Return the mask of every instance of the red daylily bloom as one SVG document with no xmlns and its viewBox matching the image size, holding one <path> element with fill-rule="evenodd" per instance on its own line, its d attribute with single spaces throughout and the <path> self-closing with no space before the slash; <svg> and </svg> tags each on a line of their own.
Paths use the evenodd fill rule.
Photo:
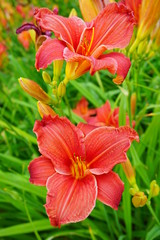
<svg viewBox="0 0 160 240">
<path fill-rule="evenodd" d="M 128 127 L 115 128 L 103 127 L 95 129 L 86 135 L 81 129 L 73 125 L 68 119 L 64 118 L 45 116 L 42 121 L 36 121 L 34 128 L 38 140 L 39 150 L 42 155 L 31 162 L 29 166 L 30 178 L 30 182 L 36 185 L 46 186 L 48 191 L 45 208 L 51 223 L 54 226 L 59 226 L 66 223 L 73 222 L 77 222 L 86 219 L 95 206 L 97 199 L 115 209 L 118 209 L 118 207 L 124 187 L 122 182 L 117 174 L 112 171 L 112 168 L 117 164 L 127 160 L 126 152 L 129 148 L 132 140 L 139 140 L 137 133 L 132 129 Z"/>
<path fill-rule="evenodd" d="M 88 121 L 88 120 L 90 117 L 91 116 L 96 114 L 96 109 L 89 109 L 88 106 L 88 102 L 83 96 L 81 99 L 77 104 L 75 109 L 73 109 L 74 114 L 75 113 L 86 121 Z"/>
<path fill-rule="evenodd" d="M 109 101 L 105 101 L 107 102 L 102 106 L 101 107 L 96 109 L 96 113 L 97 113 L 96 117 L 93 117 L 89 119 L 88 123 L 97 126 L 112 126 L 118 128 L 119 126 L 119 107 L 118 107 L 113 110 L 111 108 Z M 130 126 L 129 118 L 130 117 L 126 116 L 126 125 Z M 135 126 L 135 122 L 133 120 L 133 127 Z"/>
<path fill-rule="evenodd" d="M 89 70 L 92 76 L 97 70 L 106 69 L 113 74 L 117 73 L 118 77 L 114 79 L 114 83 L 122 83 L 127 74 L 131 64 L 129 59 L 121 53 L 114 52 L 106 54 L 102 54 L 107 50 L 110 50 L 116 48 L 125 48 L 129 43 L 133 32 L 134 18 L 129 10 L 122 4 L 113 3 L 106 6 L 104 9 L 92 22 L 88 23 L 77 17 L 66 18 L 61 16 L 54 15 L 53 12 L 47 9 L 38 9 L 35 17 L 39 26 L 46 30 L 53 31 L 58 39 L 47 39 L 42 45 L 36 55 L 36 61 L 35 65 L 37 69 L 45 68 L 55 60 L 61 60 L 63 59 L 67 61 L 66 72 L 66 79 L 71 80 L 78 78 Z"/>
</svg>

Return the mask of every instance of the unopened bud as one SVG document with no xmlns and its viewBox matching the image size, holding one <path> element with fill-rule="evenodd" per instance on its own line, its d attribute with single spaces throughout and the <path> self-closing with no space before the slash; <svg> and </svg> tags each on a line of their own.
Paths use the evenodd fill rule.
<svg viewBox="0 0 160 240">
<path fill-rule="evenodd" d="M 135 91 L 133 94 L 132 92 L 131 99 L 131 113 L 133 117 L 135 115 L 136 105 L 136 97 L 137 99 Z"/>
<path fill-rule="evenodd" d="M 43 71 L 42 74 L 43 79 L 45 83 L 50 84 L 51 82 L 51 78 L 49 74 L 45 71 Z"/>
<path fill-rule="evenodd" d="M 144 55 L 145 52 L 146 54 L 146 50 L 148 43 L 147 39 L 143 40 L 143 41 L 139 43 L 138 48 L 138 52 L 137 50 L 138 55 Z"/>
<path fill-rule="evenodd" d="M 22 87 L 23 90 L 36 99 L 48 104 L 51 102 L 51 99 L 45 91 L 35 82 L 31 80 L 24 78 L 19 78 L 19 82 L 21 87 Z"/>
<path fill-rule="evenodd" d="M 136 182 L 135 176 L 135 172 L 133 168 L 129 159 L 127 157 L 127 161 L 122 163 L 123 170 L 130 184 L 130 185 L 134 185 Z"/>
<path fill-rule="evenodd" d="M 73 8 L 70 13 L 69 16 L 70 17 L 77 16 L 77 11 Z"/>
<path fill-rule="evenodd" d="M 60 98 L 64 96 L 66 92 L 66 86 L 63 81 L 59 84 L 58 89 L 58 95 Z"/>
<path fill-rule="evenodd" d="M 151 198 L 159 195 L 160 189 L 156 181 L 157 180 L 153 180 L 150 185 L 150 190 L 149 194 Z"/>
<path fill-rule="evenodd" d="M 142 207 L 146 204 L 147 200 L 147 196 L 143 193 L 145 192 L 138 192 L 133 196 L 132 200 L 132 204 L 133 202 L 134 207 L 139 208 L 137 207 Z"/>
<path fill-rule="evenodd" d="M 54 76 L 53 81 L 57 81 L 59 78 L 60 77 L 63 65 L 63 60 L 56 60 L 53 62 L 54 68 Z"/>
<path fill-rule="evenodd" d="M 134 188 L 130 188 L 129 191 L 129 192 L 133 197 L 139 190 L 139 189 L 132 187 Z"/>
<path fill-rule="evenodd" d="M 47 115 L 55 116 L 56 114 L 53 109 L 49 106 L 40 101 L 38 101 L 37 104 L 38 110 L 41 117 L 43 118 L 43 116 L 46 116 L 44 115 L 49 116 Z"/>
</svg>

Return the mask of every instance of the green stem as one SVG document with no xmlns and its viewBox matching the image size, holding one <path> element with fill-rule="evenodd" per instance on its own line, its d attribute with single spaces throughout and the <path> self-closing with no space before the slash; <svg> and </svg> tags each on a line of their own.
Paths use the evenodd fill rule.
<svg viewBox="0 0 160 240">
<path fill-rule="evenodd" d="M 68 108 L 69 117 L 72 122 L 72 113 L 70 105 L 67 97 L 65 93 L 64 98 L 65 102 Z"/>
<path fill-rule="evenodd" d="M 160 227 L 160 222 L 155 213 L 150 203 L 150 200 L 149 202 L 148 200 L 146 204 L 150 212 L 155 220 Z"/>
<path fill-rule="evenodd" d="M 132 128 L 132 120 L 131 107 L 131 89 L 129 80 L 127 78 L 126 84 L 127 82 L 128 94 L 128 112 L 130 125 Z"/>
<path fill-rule="evenodd" d="M 99 85 L 101 90 L 104 92 L 104 89 L 103 84 L 101 80 L 100 76 L 98 72 L 95 73 L 96 79 Z"/>
<path fill-rule="evenodd" d="M 37 239 L 38 240 L 42 240 L 36 228 L 37 227 L 35 227 L 30 215 L 26 202 L 24 192 L 23 190 L 24 205 L 28 219 L 29 221 L 32 225 L 34 233 Z"/>
</svg>

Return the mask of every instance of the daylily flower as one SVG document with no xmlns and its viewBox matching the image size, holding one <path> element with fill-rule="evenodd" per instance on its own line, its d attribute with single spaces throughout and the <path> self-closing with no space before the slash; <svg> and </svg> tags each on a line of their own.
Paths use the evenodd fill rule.
<svg viewBox="0 0 160 240">
<path fill-rule="evenodd" d="M 91 116 L 96 114 L 96 109 L 89 109 L 88 106 L 89 103 L 88 102 L 83 96 L 80 101 L 77 103 L 76 108 L 73 109 L 74 114 L 75 113 L 82 118 L 87 121 L 88 121 L 88 120 Z"/>
<path fill-rule="evenodd" d="M 129 148 L 133 140 L 138 141 L 139 137 L 135 131 L 127 126 L 119 128 L 113 128 L 103 127 L 95 129 L 88 134 L 85 134 L 81 129 L 83 129 L 83 124 L 81 124 L 81 128 L 74 126 L 68 119 L 64 118 L 45 116 L 42 121 L 36 121 L 34 128 L 38 140 L 39 150 L 42 155 L 31 162 L 29 166 L 30 178 L 30 182 L 36 185 L 46 186 L 48 191 L 45 207 L 51 223 L 54 226 L 59 226 L 62 224 L 84 220 L 91 212 L 95 206 L 97 199 L 114 209 L 118 209 L 118 207 L 124 187 L 122 182 L 117 174 L 112 171 L 112 168 L 117 164 L 127 160 L 126 152 Z"/>
<path fill-rule="evenodd" d="M 118 128 L 119 126 L 119 107 L 118 107 L 113 110 L 111 108 L 109 101 L 105 101 L 107 102 L 102 106 L 101 107 L 96 109 L 96 113 L 97 113 L 96 117 L 93 117 L 89 119 L 88 123 L 93 125 L 100 126 L 110 126 Z M 129 121 L 129 117 L 127 115 L 126 117 L 126 125 L 130 125 Z M 133 127 L 135 126 L 135 122 L 133 120 Z"/>
<path fill-rule="evenodd" d="M 53 14 L 53 12 L 43 8 L 38 10 L 35 17 L 39 26 L 40 26 L 45 30 L 53 31 L 55 33 L 56 39 L 47 39 L 39 49 L 36 55 L 36 61 L 35 65 L 38 70 L 45 68 L 55 60 L 67 60 L 66 71 L 66 77 L 64 81 L 65 85 L 69 80 L 73 80 L 79 77 L 88 71 L 93 75 L 97 70 L 106 69 L 113 74 L 117 73 L 117 76 L 114 80 L 115 83 L 122 83 L 126 76 L 131 65 L 130 60 L 121 53 L 115 52 L 111 52 L 103 55 L 104 51 L 119 48 L 123 48 L 127 46 L 132 36 L 133 30 L 134 19 L 131 12 L 122 4 L 113 3 L 106 6 L 102 12 L 90 23 L 86 23 L 81 19 L 77 17 L 73 17 L 67 18 Z"/>
</svg>

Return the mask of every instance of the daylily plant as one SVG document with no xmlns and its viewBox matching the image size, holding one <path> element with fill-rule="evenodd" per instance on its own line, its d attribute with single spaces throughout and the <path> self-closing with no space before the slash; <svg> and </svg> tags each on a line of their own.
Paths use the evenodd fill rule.
<svg viewBox="0 0 160 240">
<path fill-rule="evenodd" d="M 97 70 L 106 69 L 113 74 L 117 73 L 117 77 L 113 81 L 118 84 L 122 83 L 126 76 L 131 65 L 130 60 L 121 53 L 109 51 L 116 48 L 125 48 L 129 43 L 133 32 L 134 18 L 131 11 L 126 8 L 123 4 L 118 4 L 114 3 L 106 6 L 104 9 L 92 22 L 88 23 L 77 17 L 66 18 L 61 16 L 56 15 L 50 10 L 45 8 L 39 9 L 35 15 L 38 24 L 42 29 L 52 31 L 57 38 L 53 39 L 50 38 L 45 41 L 39 49 L 36 55 L 36 63 L 35 65 L 38 70 L 45 68 L 55 60 L 63 60 L 67 61 L 66 68 L 66 76 L 64 80 L 65 85 L 69 80 L 73 80 L 79 77 L 88 71 L 89 71 L 92 76 Z M 102 54 L 107 50 L 107 54 Z"/>
<path fill-rule="evenodd" d="M 76 127 L 68 120 L 69 119 L 57 117 L 46 116 L 40 121 L 36 121 L 34 128 L 38 140 L 39 150 L 42 155 L 31 162 L 29 166 L 30 178 L 30 182 L 36 185 L 46 186 L 48 191 L 45 207 L 52 226 L 60 226 L 62 224 L 84 220 L 91 212 L 95 206 L 97 199 L 114 209 L 118 209 L 118 207 L 124 187 L 123 183 L 117 174 L 112 171 L 113 167 L 117 164 L 127 160 L 126 152 L 129 148 L 133 140 L 139 141 L 137 133 L 132 129 L 126 126 L 119 128 L 102 127 L 88 131 L 88 125 L 81 123 Z"/>
</svg>

